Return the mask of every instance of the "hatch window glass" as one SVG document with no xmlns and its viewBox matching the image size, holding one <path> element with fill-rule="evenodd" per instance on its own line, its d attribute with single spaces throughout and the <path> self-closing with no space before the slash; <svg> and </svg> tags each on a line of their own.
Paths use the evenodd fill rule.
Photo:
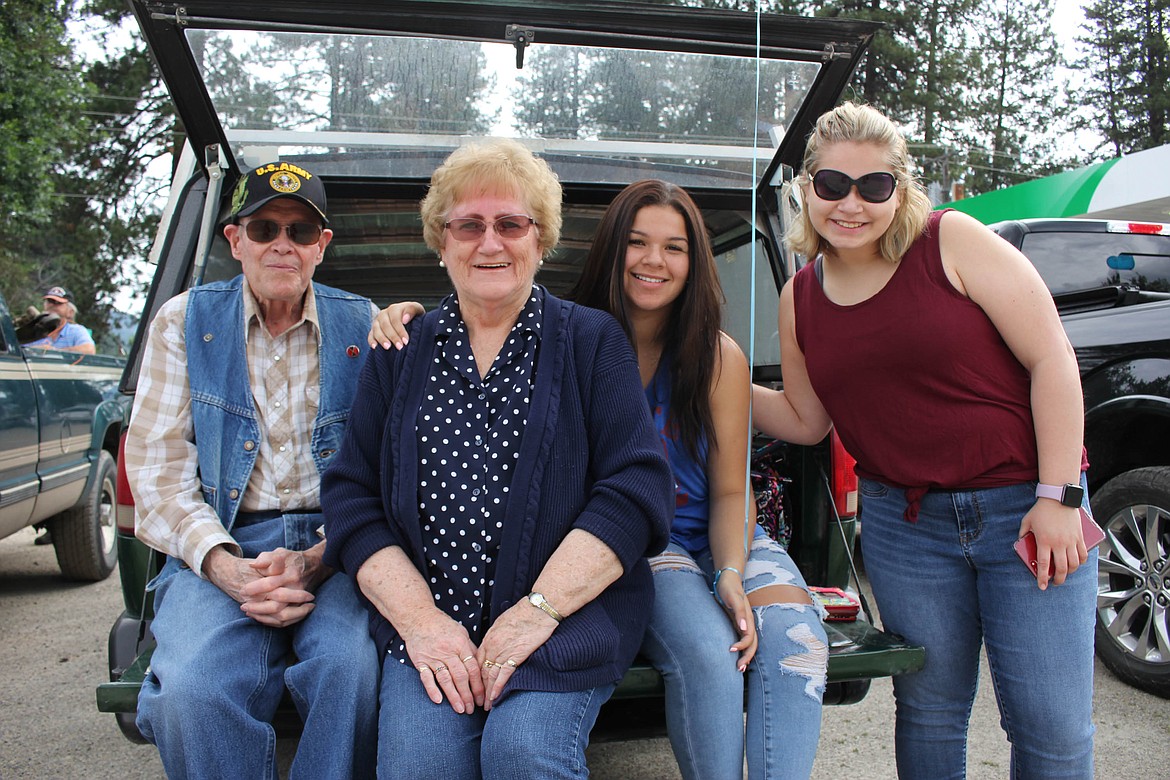
<svg viewBox="0 0 1170 780">
<path fill-rule="evenodd" d="M 1053 295 L 1122 284 L 1132 285 L 1149 292 L 1170 292 L 1170 236 L 1109 233 L 1064 232 L 1036 232 L 1025 235 L 1021 249 L 1037 268 Z"/>
</svg>

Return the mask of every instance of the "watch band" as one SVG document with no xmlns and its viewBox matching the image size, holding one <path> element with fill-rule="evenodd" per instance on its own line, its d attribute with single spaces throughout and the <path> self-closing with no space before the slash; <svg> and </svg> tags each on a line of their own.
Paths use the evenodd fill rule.
<svg viewBox="0 0 1170 780">
<path fill-rule="evenodd" d="M 554 608 L 547 601 L 543 595 L 534 591 L 528 594 L 527 599 L 532 605 L 542 610 L 558 623 L 562 622 L 563 616 Z"/>
<path fill-rule="evenodd" d="M 1039 483 L 1036 488 L 1035 495 L 1039 498 L 1046 498 L 1058 501 L 1063 505 L 1071 508 L 1080 507 L 1084 497 L 1084 490 L 1080 485 L 1071 483 L 1060 485 L 1054 485 Z"/>
</svg>

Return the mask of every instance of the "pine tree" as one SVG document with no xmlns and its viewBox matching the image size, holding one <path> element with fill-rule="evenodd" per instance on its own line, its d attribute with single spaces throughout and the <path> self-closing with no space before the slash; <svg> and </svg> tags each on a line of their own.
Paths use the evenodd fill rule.
<svg viewBox="0 0 1170 780">
<path fill-rule="evenodd" d="M 984 0 L 978 14 L 971 76 L 967 81 L 967 101 L 973 110 L 969 134 L 966 138 L 968 174 L 965 179 L 967 194 L 971 195 L 1018 183 L 1034 176 L 1054 155 L 1049 129 L 1061 121 L 1056 110 L 1058 88 L 1053 75 L 1060 64 L 1061 58 L 1050 20 L 1053 12 L 1053 0 Z"/>
<path fill-rule="evenodd" d="M 1096 0 L 1085 7 L 1084 34 L 1077 39 L 1087 51 L 1075 64 L 1085 72 L 1088 82 L 1076 92 L 1074 101 L 1085 108 L 1077 120 L 1077 127 L 1101 133 L 1105 140 L 1096 151 L 1115 156 L 1170 143 L 1170 95 L 1166 89 L 1170 79 L 1170 55 L 1168 48 L 1170 0 Z"/>
<path fill-rule="evenodd" d="M 10 306 L 21 309 L 32 293 L 25 281 L 35 264 L 22 247 L 29 238 L 50 228 L 52 211 L 59 201 L 53 177 L 62 162 L 60 150 L 86 131 L 81 112 L 85 89 L 65 36 L 65 24 L 73 3 L 53 0 L 6 0 L 0 7 L 0 283 Z"/>
</svg>

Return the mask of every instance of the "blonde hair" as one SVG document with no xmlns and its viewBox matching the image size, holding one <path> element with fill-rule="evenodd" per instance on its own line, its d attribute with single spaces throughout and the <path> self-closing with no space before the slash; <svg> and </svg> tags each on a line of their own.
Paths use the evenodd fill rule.
<svg viewBox="0 0 1170 780">
<path fill-rule="evenodd" d="M 480 194 L 499 194 L 517 197 L 527 205 L 528 213 L 538 224 L 538 243 L 542 256 L 547 256 L 559 241 L 562 222 L 562 188 L 550 166 L 518 142 L 504 139 L 493 139 L 485 142 L 466 145 L 454 151 L 432 175 L 428 192 L 420 206 L 424 239 L 428 247 L 437 252 L 442 249 L 444 225 L 452 208 L 461 200 Z"/>
<path fill-rule="evenodd" d="M 932 207 L 923 187 L 912 171 L 906 142 L 892 121 L 871 106 L 846 102 L 820 117 L 808 139 L 801 172 L 793 182 L 793 186 L 807 187 L 816 171 L 824 148 L 836 143 L 849 142 L 875 145 L 885 151 L 885 160 L 896 179 L 896 194 L 902 195 L 891 224 L 879 241 L 879 251 L 882 257 L 891 262 L 897 262 L 924 230 Z M 791 250 L 811 260 L 831 247 L 815 229 L 808 214 L 807 198 L 802 198 L 799 213 L 792 214 L 784 240 Z"/>
</svg>

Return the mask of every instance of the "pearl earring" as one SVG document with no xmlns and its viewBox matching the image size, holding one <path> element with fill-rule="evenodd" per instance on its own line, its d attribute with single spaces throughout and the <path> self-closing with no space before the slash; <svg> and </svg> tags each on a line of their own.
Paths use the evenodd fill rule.
<svg viewBox="0 0 1170 780">
<path fill-rule="evenodd" d="M 438 263 L 439 268 L 445 268 L 445 264 L 443 260 L 441 258 Z"/>
</svg>

